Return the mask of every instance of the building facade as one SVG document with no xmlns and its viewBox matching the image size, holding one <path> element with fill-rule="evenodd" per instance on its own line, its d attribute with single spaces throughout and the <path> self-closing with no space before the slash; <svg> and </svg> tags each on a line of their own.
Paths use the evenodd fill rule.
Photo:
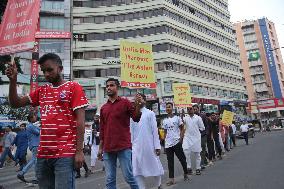
<svg viewBox="0 0 284 189">
<path fill-rule="evenodd" d="M 104 84 L 108 77 L 120 78 L 119 44 L 121 39 L 151 44 L 153 45 L 157 90 L 142 90 L 149 99 L 159 98 L 161 110 L 165 101 L 172 99 L 172 82 L 185 82 L 190 84 L 194 102 L 200 102 L 213 105 L 206 108 L 213 110 L 222 102 L 228 104 L 244 100 L 244 90 L 239 58 L 235 44 L 235 37 L 232 31 L 233 27 L 230 21 L 230 14 L 228 10 L 228 2 L 224 0 L 201 1 L 197 0 L 113 0 L 85 1 L 75 0 L 73 12 L 73 32 L 75 37 L 73 43 L 73 63 L 72 67 L 74 79 L 84 86 L 88 97 L 100 107 L 105 101 Z M 131 97 L 138 91 L 124 88 L 120 92 L 122 96 Z"/>
<path fill-rule="evenodd" d="M 261 113 L 262 119 L 264 120 L 281 116 L 282 110 L 284 110 L 283 101 L 283 97 L 284 93 L 283 89 L 284 79 L 283 75 L 284 73 L 284 65 L 275 28 L 274 23 L 265 18 L 241 22 L 234 24 L 234 28 L 236 33 L 238 47 L 240 52 L 241 61 L 249 100 L 249 109 L 253 114 Z"/>
</svg>

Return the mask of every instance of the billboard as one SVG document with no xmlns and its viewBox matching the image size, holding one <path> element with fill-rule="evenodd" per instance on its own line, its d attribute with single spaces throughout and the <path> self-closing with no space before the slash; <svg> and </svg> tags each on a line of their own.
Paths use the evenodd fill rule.
<svg viewBox="0 0 284 189">
<path fill-rule="evenodd" d="M 280 85 L 278 77 L 277 68 L 274 58 L 273 53 L 271 50 L 272 49 L 268 31 L 266 20 L 265 18 L 257 20 L 259 21 L 260 29 L 264 46 L 267 61 L 269 69 L 270 76 L 272 83 L 272 87 L 274 96 L 277 98 L 282 98 L 282 94 Z"/>
<path fill-rule="evenodd" d="M 0 54 L 12 54 L 14 53 L 28 50 L 33 49 L 35 41 L 35 34 L 37 26 L 39 15 L 40 5 L 40 1 L 36 0 L 9 0 L 7 4 L 0 30 Z"/>
</svg>

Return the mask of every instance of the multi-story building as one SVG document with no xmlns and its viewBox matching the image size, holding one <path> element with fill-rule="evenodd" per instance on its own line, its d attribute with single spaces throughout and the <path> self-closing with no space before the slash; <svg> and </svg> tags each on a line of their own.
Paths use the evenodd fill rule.
<svg viewBox="0 0 284 189">
<path fill-rule="evenodd" d="M 190 84 L 194 102 L 215 105 L 209 107 L 213 112 L 220 103 L 226 105 L 238 101 L 244 100 L 244 90 L 239 58 L 235 44 L 235 38 L 232 31 L 233 27 L 231 23 L 227 0 L 213 0 L 209 1 L 189 0 L 102 0 L 95 1 L 87 0 L 75 0 L 73 12 L 73 30 L 75 38 L 73 44 L 73 64 L 72 68 L 75 80 L 83 84 L 89 98 L 94 100 L 99 107 L 105 101 L 104 88 L 104 81 L 109 77 L 120 77 L 119 45 L 121 39 L 151 44 L 153 45 L 157 90 L 143 90 L 150 97 L 158 97 L 161 102 L 172 97 L 172 82 L 185 82 Z M 124 96 L 133 96 L 137 91 L 124 88 L 120 93 Z M 160 103 L 160 110 L 163 111 L 163 105 Z"/>
<path fill-rule="evenodd" d="M 264 120 L 275 117 L 279 117 L 284 109 L 283 102 L 283 97 L 284 93 L 283 89 L 284 79 L 284 66 L 274 24 L 266 18 L 260 18 L 262 19 L 239 22 L 234 25 L 235 33 L 236 31 L 237 42 L 240 53 L 241 60 L 249 102 L 249 108 L 253 114 L 261 113 L 262 119 Z"/>
</svg>

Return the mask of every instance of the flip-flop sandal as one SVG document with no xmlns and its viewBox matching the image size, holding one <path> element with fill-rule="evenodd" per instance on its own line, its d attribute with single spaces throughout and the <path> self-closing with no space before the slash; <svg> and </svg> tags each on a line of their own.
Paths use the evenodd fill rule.
<svg viewBox="0 0 284 189">
<path fill-rule="evenodd" d="M 169 181 L 166 183 L 168 187 L 169 186 L 176 184 L 175 183 L 174 181 Z"/>
</svg>

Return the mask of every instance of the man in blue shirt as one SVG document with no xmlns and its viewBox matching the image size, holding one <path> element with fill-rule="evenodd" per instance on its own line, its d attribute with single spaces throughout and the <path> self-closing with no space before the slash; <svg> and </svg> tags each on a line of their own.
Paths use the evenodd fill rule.
<svg viewBox="0 0 284 189">
<path fill-rule="evenodd" d="M 12 144 L 13 146 L 14 144 L 17 148 L 15 156 L 16 162 L 19 163 L 20 167 L 19 171 L 21 171 L 25 165 L 26 163 L 26 157 L 28 145 L 28 139 L 26 129 L 26 124 L 24 123 L 20 125 L 20 130 L 17 134 L 16 138 L 15 138 L 13 143 Z"/>
<path fill-rule="evenodd" d="M 6 132 L 3 138 L 3 144 L 4 150 L 2 154 L 1 153 L 0 162 L 0 169 L 2 169 L 7 156 L 7 155 L 14 161 L 16 161 L 13 155 L 12 154 L 11 150 L 12 148 L 12 144 L 15 138 L 15 137 L 12 131 L 12 127 L 11 126 L 7 126 L 5 130 Z"/>
<path fill-rule="evenodd" d="M 27 182 L 24 177 L 24 176 L 33 165 L 35 165 L 36 167 L 37 157 L 38 147 L 40 139 L 40 128 L 38 127 L 34 124 L 37 120 L 37 118 L 35 114 L 34 113 L 30 113 L 28 116 L 28 120 L 29 122 L 26 129 L 27 133 L 28 139 L 29 148 L 32 153 L 32 158 L 19 174 L 18 173 L 17 178 L 24 182 Z M 34 184 L 37 184 L 37 179 L 35 179 Z"/>
</svg>

